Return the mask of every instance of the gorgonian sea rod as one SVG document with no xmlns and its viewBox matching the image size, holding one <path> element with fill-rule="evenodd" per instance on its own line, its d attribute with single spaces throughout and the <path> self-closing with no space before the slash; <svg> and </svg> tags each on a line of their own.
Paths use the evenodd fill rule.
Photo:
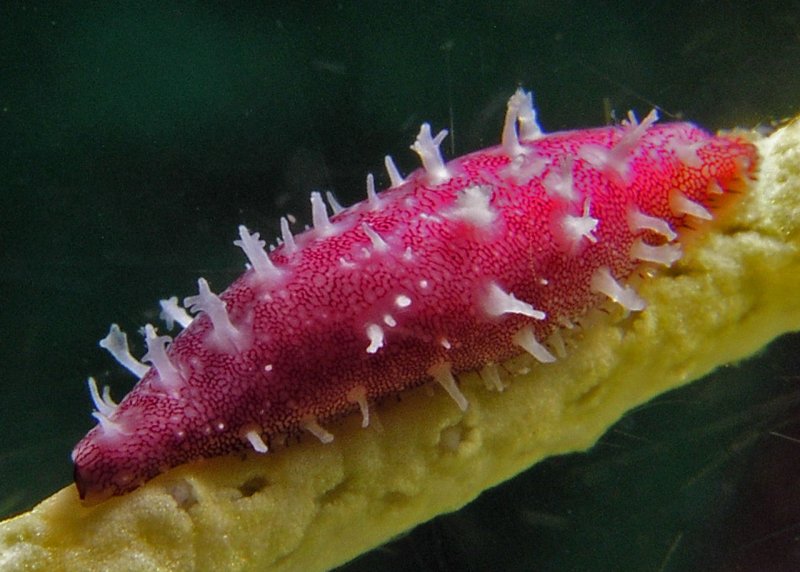
<svg viewBox="0 0 800 572">
<path fill-rule="evenodd" d="M 578 332 L 588 311 L 614 303 L 630 314 L 646 309 L 632 283 L 676 262 L 689 229 L 700 228 L 756 174 L 756 147 L 736 135 L 712 135 L 688 123 L 658 125 L 653 112 L 640 123 L 632 115 L 621 126 L 543 134 L 537 125 L 529 94 L 519 90 L 509 101 L 501 144 L 445 162 L 438 148 L 446 133 L 432 137 L 428 124 L 423 125 L 413 146 L 424 166 L 403 179 L 390 158 L 385 159 L 392 187 L 376 194 L 372 177 L 367 178 L 367 200 L 344 209 L 329 195 L 332 217 L 320 194 L 311 193 L 313 228 L 295 235 L 282 218 L 279 245 L 268 253 L 259 237 L 241 226 L 238 242 L 250 262 L 246 272 L 217 297 L 200 278 L 199 293 L 184 300 L 194 319 L 172 300 L 162 302 L 165 317 L 186 327 L 173 341 L 146 325 L 147 366 L 129 355 L 126 338 L 115 325 L 101 343 L 141 380 L 118 405 L 89 378 L 99 423 L 74 449 L 75 479 L 82 499 L 90 503 L 130 491 L 169 468 L 199 458 L 217 456 L 249 448 L 261 453 L 304 429 L 326 443 L 334 438 L 323 426 L 337 417 L 360 410 L 365 428 L 369 424 L 370 404 L 426 382 L 437 382 L 463 411 L 470 405 L 459 389 L 458 373 L 477 370 L 490 388 L 503 389 L 501 362 L 525 352 L 541 363 L 568 358 L 562 331 Z"/>
</svg>

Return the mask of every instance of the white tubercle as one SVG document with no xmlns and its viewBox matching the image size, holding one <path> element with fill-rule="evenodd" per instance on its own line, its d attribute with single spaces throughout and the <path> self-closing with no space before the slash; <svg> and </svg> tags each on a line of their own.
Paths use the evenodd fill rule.
<svg viewBox="0 0 800 572">
<path fill-rule="evenodd" d="M 92 415 L 97 421 L 101 427 L 104 434 L 111 436 L 122 434 L 127 434 L 130 432 L 125 430 L 121 424 L 111 419 L 117 408 L 117 404 L 110 398 L 110 389 L 105 385 L 102 396 L 99 395 L 95 379 L 89 376 L 88 381 L 90 394 L 95 407 Z"/>
<path fill-rule="evenodd" d="M 504 176 L 510 178 L 520 185 L 529 182 L 532 178 L 540 176 L 549 164 L 549 160 L 544 157 L 538 155 L 529 148 L 525 154 L 520 154 L 513 158 L 509 165 L 499 172 Z"/>
<path fill-rule="evenodd" d="M 717 180 L 713 179 L 709 182 L 707 190 L 707 194 L 712 195 L 721 195 L 725 193 L 723 189 Z"/>
<path fill-rule="evenodd" d="M 445 165 L 439 146 L 446 136 L 448 132 L 445 130 L 440 131 L 434 139 L 431 135 L 430 125 L 427 123 L 423 123 L 415 141 L 411 147 L 419 156 L 430 183 L 435 185 L 443 183 L 449 180 L 451 176 Z"/>
<path fill-rule="evenodd" d="M 626 127 L 624 135 L 612 150 L 621 155 L 626 155 L 631 152 L 639 142 L 649 128 L 658 121 L 659 117 L 656 109 L 652 109 L 642 121 L 638 122 L 633 112 L 629 111 L 628 117 L 630 121 Z"/>
<path fill-rule="evenodd" d="M 654 107 L 641 122 L 639 122 L 633 110 L 628 110 L 627 119 L 621 122 L 626 129 L 626 136 L 629 140 L 633 140 L 632 147 L 640 139 L 648 128 L 658 121 L 659 117 L 657 111 Z"/>
<path fill-rule="evenodd" d="M 546 192 L 551 196 L 557 196 L 569 202 L 574 201 L 577 197 L 573 183 L 573 173 L 574 157 L 570 155 L 565 155 L 560 161 L 557 167 L 551 170 L 543 180 L 542 184 Z"/>
<path fill-rule="evenodd" d="M 210 336 L 215 344 L 226 351 L 240 351 L 244 348 L 243 335 L 231 322 L 224 302 L 215 294 L 211 291 L 207 282 L 204 278 L 198 278 L 198 295 L 185 298 L 184 303 L 192 312 L 205 312 L 209 317 L 213 325 L 213 329 Z"/>
<path fill-rule="evenodd" d="M 628 286 L 623 286 L 612 276 L 608 267 L 604 266 L 596 270 L 591 277 L 590 286 L 591 290 L 598 293 L 603 294 L 629 311 L 638 311 L 643 310 L 646 306 L 645 301 L 636 293 L 634 289 Z"/>
<path fill-rule="evenodd" d="M 289 227 L 289 222 L 286 217 L 281 217 L 280 222 L 281 234 L 284 247 L 286 254 L 294 254 L 298 249 L 293 235 Z"/>
<path fill-rule="evenodd" d="M 556 329 L 549 337 L 547 341 L 550 347 L 554 349 L 556 356 L 563 359 L 567 356 L 566 345 L 560 329 Z"/>
<path fill-rule="evenodd" d="M 466 398 L 460 390 L 452 373 L 452 364 L 449 362 L 442 362 L 428 368 L 427 373 L 432 376 L 435 381 L 440 384 L 455 402 L 462 412 L 467 410 L 469 404 Z"/>
<path fill-rule="evenodd" d="M 697 152 L 705 143 L 705 141 L 699 141 L 692 143 L 684 139 L 682 140 L 676 138 L 672 138 L 667 142 L 666 147 L 674 152 L 679 161 L 689 168 L 701 168 L 702 162 Z"/>
<path fill-rule="evenodd" d="M 118 363 L 127 369 L 140 380 L 148 370 L 149 367 L 137 360 L 131 355 L 126 334 L 122 332 L 117 324 L 111 324 L 109 331 L 106 337 L 99 341 L 99 346 L 107 350 L 114 358 Z"/>
<path fill-rule="evenodd" d="M 301 423 L 302 427 L 319 439 L 322 443 L 326 444 L 332 442 L 334 438 L 333 434 L 324 429 L 317 421 L 315 417 L 305 417 Z"/>
<path fill-rule="evenodd" d="M 479 374 L 486 385 L 488 389 L 494 389 L 499 392 L 504 391 L 505 387 L 499 375 L 499 369 L 497 365 L 490 362 L 485 365 L 481 370 Z"/>
<path fill-rule="evenodd" d="M 373 174 L 369 173 L 366 178 L 366 182 L 367 196 L 368 204 L 372 210 L 377 210 L 380 206 L 380 200 L 377 194 Z"/>
<path fill-rule="evenodd" d="M 749 168 L 750 160 L 742 157 L 738 157 L 733 160 L 739 167 L 741 173 L 735 176 L 736 177 L 726 180 L 725 191 L 736 192 L 744 192 L 748 190 L 752 183 L 749 176 L 743 176 L 742 173 L 746 173 Z"/>
<path fill-rule="evenodd" d="M 619 141 L 610 150 L 598 145 L 590 144 L 584 145 L 578 152 L 579 156 L 601 172 L 618 177 L 622 182 L 627 182 L 629 173 L 629 161 L 632 152 L 639 143 L 647 130 L 651 126 L 658 120 L 658 112 L 654 109 L 639 123 L 632 111 L 628 115 L 628 122 L 624 122 L 624 132 Z"/>
<path fill-rule="evenodd" d="M 102 395 L 99 393 L 96 381 L 92 376 L 87 379 L 88 383 L 90 394 L 92 400 L 96 411 L 103 416 L 108 418 L 114 414 L 118 406 L 110 397 L 110 388 L 104 385 Z"/>
<path fill-rule="evenodd" d="M 268 452 L 268 447 L 262 438 L 259 431 L 256 429 L 248 429 L 244 434 L 244 436 L 256 452 L 264 454 Z"/>
<path fill-rule="evenodd" d="M 381 236 L 365 222 L 361 226 L 364 231 L 370 240 L 372 244 L 374 251 L 379 252 L 385 252 L 389 250 L 389 246 Z"/>
<path fill-rule="evenodd" d="M 344 207 L 339 203 L 334 194 L 330 191 L 326 191 L 326 198 L 331 208 L 333 215 L 335 215 L 343 211 Z"/>
<path fill-rule="evenodd" d="M 638 260 L 656 263 L 669 267 L 682 256 L 682 251 L 679 244 L 666 244 L 655 246 L 646 244 L 641 238 L 637 238 L 632 245 L 630 251 L 631 257 Z"/>
<path fill-rule="evenodd" d="M 93 411 L 92 415 L 99 423 L 104 433 L 110 435 L 129 434 L 129 431 L 124 430 L 119 423 L 113 421 L 97 411 Z"/>
<path fill-rule="evenodd" d="M 508 156 L 514 158 L 527 151 L 520 143 L 520 140 L 529 141 L 541 138 L 543 134 L 536 120 L 536 114 L 533 107 L 532 94 L 519 88 L 509 99 L 501 138 L 501 145 Z"/>
<path fill-rule="evenodd" d="M 333 223 L 331 223 L 327 212 L 327 208 L 319 192 L 312 192 L 310 198 L 312 209 L 312 219 L 314 228 L 321 236 L 330 236 L 335 232 Z"/>
<path fill-rule="evenodd" d="M 369 340 L 369 344 L 366 350 L 367 353 L 374 354 L 384 345 L 385 339 L 383 329 L 379 325 L 372 323 L 366 325 L 366 334 Z"/>
<path fill-rule="evenodd" d="M 577 216 L 566 214 L 562 220 L 562 228 L 568 241 L 572 244 L 577 244 L 583 237 L 592 243 L 597 243 L 597 238 L 593 233 L 600 220 L 590 216 L 590 205 L 588 199 L 584 204 L 582 216 Z"/>
<path fill-rule="evenodd" d="M 490 227 L 497 217 L 497 213 L 490 203 L 494 189 L 488 185 L 474 185 L 458 191 L 453 206 L 444 211 L 443 215 L 448 218 L 462 220 L 476 227 Z"/>
<path fill-rule="evenodd" d="M 536 340 L 533 330 L 530 326 L 525 326 L 518 331 L 512 338 L 513 342 L 527 352 L 537 360 L 542 363 L 551 363 L 556 361 L 556 357 L 543 345 Z"/>
<path fill-rule="evenodd" d="M 183 328 L 188 327 L 192 321 L 192 317 L 187 313 L 185 309 L 178 304 L 177 296 L 173 296 L 168 299 L 158 300 L 162 310 L 158 316 L 167 324 L 167 329 L 172 330 L 176 322 Z"/>
<path fill-rule="evenodd" d="M 256 233 L 250 234 L 248 230 L 243 224 L 238 227 L 240 239 L 234 241 L 234 245 L 238 246 L 243 250 L 256 274 L 260 277 L 269 280 L 275 279 L 281 276 L 282 272 L 274 264 L 269 257 L 264 247 L 266 242 L 260 239 L 260 234 Z"/>
<path fill-rule="evenodd" d="M 524 153 L 525 149 L 520 145 L 517 127 L 520 106 L 523 102 L 525 97 L 525 92 L 519 88 L 508 100 L 507 106 L 501 138 L 501 145 L 506 155 L 512 159 Z"/>
<path fill-rule="evenodd" d="M 537 120 L 536 111 L 533 105 L 533 98 L 531 92 L 526 92 L 519 87 L 515 95 L 521 96 L 517 114 L 517 122 L 519 126 L 519 136 L 521 141 L 531 141 L 542 138 L 544 134 Z"/>
<path fill-rule="evenodd" d="M 384 161 L 385 167 L 388 175 L 390 179 L 390 187 L 393 188 L 397 187 L 405 183 L 405 180 L 400 173 L 395 164 L 391 156 L 386 155 Z"/>
<path fill-rule="evenodd" d="M 368 427 L 370 419 L 366 388 L 362 385 L 359 385 L 348 391 L 346 397 L 349 402 L 358 404 L 362 417 L 362 424 L 361 422 L 362 429 Z"/>
<path fill-rule="evenodd" d="M 678 216 L 689 215 L 702 220 L 709 220 L 713 219 L 712 213 L 706 209 L 703 205 L 688 198 L 679 189 L 672 189 L 669 194 L 668 199 L 670 208 L 674 214 Z"/>
<path fill-rule="evenodd" d="M 664 219 L 648 215 L 643 213 L 634 206 L 628 212 L 628 221 L 629 227 L 633 232 L 637 232 L 649 230 L 657 233 L 664 237 L 669 241 L 671 241 L 677 238 L 677 234 Z"/>
<path fill-rule="evenodd" d="M 175 395 L 182 384 L 182 379 L 180 373 L 170 360 L 165 348 L 171 341 L 170 336 L 158 336 L 155 328 L 150 324 L 145 324 L 145 339 L 148 349 L 147 353 L 143 356 L 142 360 L 151 364 L 156 370 L 159 376 L 161 388 L 171 394 Z"/>
<path fill-rule="evenodd" d="M 489 284 L 487 295 L 483 301 L 483 309 L 491 316 L 499 316 L 508 313 L 518 314 L 530 317 L 539 320 L 545 319 L 546 315 L 544 312 L 535 309 L 532 305 L 517 298 L 511 293 L 506 292 L 497 284 L 493 282 Z"/>
<path fill-rule="evenodd" d="M 328 204 L 331 205 L 331 212 L 336 215 L 343 211 L 345 209 L 340 202 L 336 200 L 336 196 L 330 191 L 325 191 L 325 198 L 328 199 Z"/>
</svg>

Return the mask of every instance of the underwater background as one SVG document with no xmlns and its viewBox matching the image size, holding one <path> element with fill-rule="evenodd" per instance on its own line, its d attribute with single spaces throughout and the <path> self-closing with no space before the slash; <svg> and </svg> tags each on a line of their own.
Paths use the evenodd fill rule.
<svg viewBox="0 0 800 572">
<path fill-rule="evenodd" d="M 94 423 L 85 379 L 92 374 L 119 400 L 134 382 L 97 344 L 114 321 L 127 331 L 137 356 L 144 352 L 137 328 L 158 320 L 158 298 L 193 295 L 200 275 L 218 292 L 242 271 L 245 259 L 233 243 L 239 223 L 271 240 L 284 213 L 310 222 L 309 192 L 330 189 L 344 205 L 365 198 L 365 173 L 373 171 L 381 188 L 388 185 L 382 158 L 390 153 L 404 174 L 418 166 L 409 147 L 422 121 L 451 131 L 442 148 L 448 157 L 498 143 L 507 98 L 520 85 L 532 91 L 545 131 L 600 125 L 633 109 L 641 116 L 657 105 L 664 121 L 682 118 L 711 128 L 768 126 L 800 112 L 800 5 L 796 2 L 557 1 L 429 2 L 214 3 L 210 2 L 4 2 L 0 8 L 0 517 L 19 513 L 71 481 L 70 449 Z M 627 414 L 590 452 L 548 459 L 453 514 L 441 516 L 339 569 L 343 572 L 409 570 L 609 570 L 800 570 L 800 336 L 789 334 L 742 364 L 724 367 L 703 380 L 663 396 Z"/>
</svg>

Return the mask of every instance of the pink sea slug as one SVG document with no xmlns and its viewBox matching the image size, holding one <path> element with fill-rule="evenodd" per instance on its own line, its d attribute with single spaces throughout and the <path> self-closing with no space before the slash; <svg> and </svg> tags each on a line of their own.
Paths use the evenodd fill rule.
<svg viewBox="0 0 800 572">
<path fill-rule="evenodd" d="M 577 324 L 587 311 L 610 300 L 631 312 L 643 311 L 645 303 L 627 281 L 645 267 L 670 266 L 680 258 L 683 229 L 702 225 L 733 191 L 742 191 L 757 168 L 757 151 L 740 136 L 714 136 L 688 123 L 657 125 L 655 112 L 639 123 L 632 114 L 622 125 L 544 135 L 538 127 L 529 94 L 520 90 L 510 98 L 500 145 L 444 162 L 439 147 L 447 132 L 433 136 L 425 123 L 412 147 L 424 166 L 403 179 L 389 156 L 385 160 L 392 187 L 377 194 L 371 175 L 367 179 L 367 200 L 343 209 L 329 195 L 333 216 L 318 192 L 311 195 L 313 228 L 293 235 L 285 218 L 281 220 L 282 238 L 269 254 L 259 236 L 240 226 L 240 245 L 250 262 L 247 271 L 217 297 L 201 277 L 198 294 L 184 300 L 194 319 L 172 300 L 162 301 L 165 318 L 186 327 L 173 341 L 146 325 L 147 354 L 139 362 L 129 354 L 125 335 L 114 325 L 102 344 L 141 380 L 118 405 L 89 378 L 98 423 L 73 450 L 75 480 L 81 497 L 89 503 L 131 491 L 165 470 L 194 459 L 223 455 L 248 448 L 263 453 L 289 435 L 307 430 L 327 444 L 334 436 L 323 427 L 335 418 L 359 410 L 367 427 L 371 403 L 435 380 L 463 411 L 470 405 L 459 389 L 458 373 L 477 369 L 488 384 L 502 388 L 497 364 L 524 351 L 545 364 L 564 354 L 559 331 Z"/>
</svg>

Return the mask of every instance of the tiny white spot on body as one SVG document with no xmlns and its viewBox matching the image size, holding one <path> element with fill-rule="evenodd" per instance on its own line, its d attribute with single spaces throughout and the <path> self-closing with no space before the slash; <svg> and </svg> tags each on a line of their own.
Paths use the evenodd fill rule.
<svg viewBox="0 0 800 572">
<path fill-rule="evenodd" d="M 366 326 L 366 333 L 370 343 L 366 349 L 367 353 L 376 353 L 384 344 L 385 339 L 383 330 L 378 324 L 371 323 Z"/>
</svg>

